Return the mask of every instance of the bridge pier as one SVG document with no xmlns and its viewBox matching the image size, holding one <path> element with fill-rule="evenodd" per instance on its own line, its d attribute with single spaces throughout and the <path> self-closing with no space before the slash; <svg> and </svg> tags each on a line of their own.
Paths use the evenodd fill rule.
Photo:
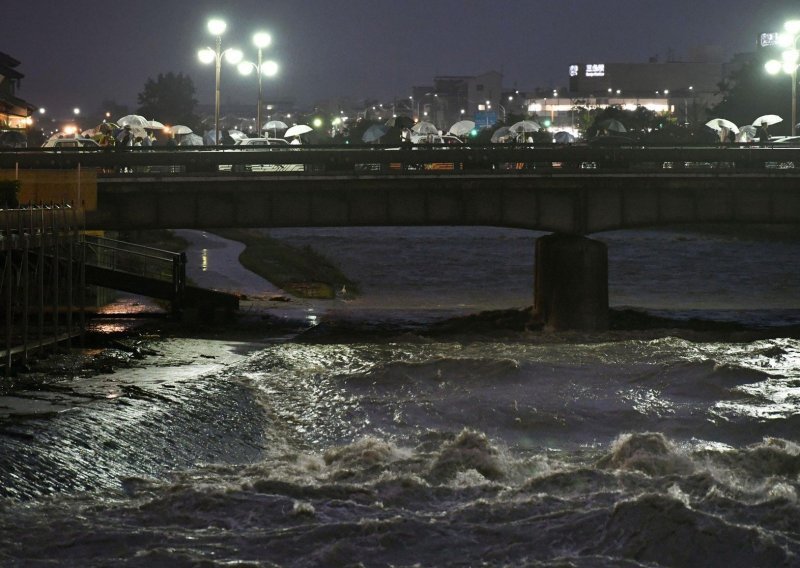
<svg viewBox="0 0 800 568">
<path fill-rule="evenodd" d="M 602 330 L 608 328 L 608 269 L 607 248 L 604 243 L 581 236 L 556 233 L 538 238 L 536 244 L 534 306 L 534 317 L 537 322 L 541 322 L 547 330 Z"/>
</svg>

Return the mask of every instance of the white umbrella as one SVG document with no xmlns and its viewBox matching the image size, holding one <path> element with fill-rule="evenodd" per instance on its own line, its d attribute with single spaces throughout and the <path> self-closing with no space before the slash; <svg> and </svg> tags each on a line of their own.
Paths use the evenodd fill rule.
<svg viewBox="0 0 800 568">
<path fill-rule="evenodd" d="M 738 126 L 734 123 L 726 119 L 719 118 L 715 118 L 707 122 L 706 126 L 716 131 L 720 131 L 724 127 L 736 133 L 740 132 Z"/>
<path fill-rule="evenodd" d="M 425 121 L 420 121 L 414 125 L 411 129 L 413 132 L 424 135 L 433 134 L 435 135 L 439 133 L 438 128 L 433 124 L 429 122 Z"/>
<path fill-rule="evenodd" d="M 757 137 L 757 130 L 755 126 L 749 125 L 745 125 L 740 128 L 737 138 L 737 142 L 749 142 L 754 141 Z"/>
<path fill-rule="evenodd" d="M 234 129 L 232 129 L 228 131 L 229 135 L 235 140 L 240 140 L 248 138 L 247 134 L 243 132 L 240 130 Z"/>
<path fill-rule="evenodd" d="M 263 125 L 262 130 L 277 130 L 288 129 L 288 125 L 285 122 L 277 120 L 273 120 L 268 122 Z"/>
<path fill-rule="evenodd" d="M 188 134 L 192 134 L 194 132 L 188 126 L 182 125 L 175 125 L 169 128 L 170 132 L 176 135 Z"/>
<path fill-rule="evenodd" d="M 449 129 L 448 133 L 457 136 L 462 136 L 468 134 L 475 126 L 475 122 L 470 120 L 462 120 L 453 124 Z"/>
<path fill-rule="evenodd" d="M 523 133 L 537 132 L 542 128 L 539 124 L 532 121 L 524 120 L 516 123 L 509 127 L 509 131 L 516 134 Z"/>
<path fill-rule="evenodd" d="M 273 130 L 275 138 L 277 136 L 277 131 L 287 129 L 288 125 L 282 121 L 276 120 L 267 122 L 263 127 L 262 130 L 266 131 Z"/>
<path fill-rule="evenodd" d="M 757 118 L 752 122 L 752 126 L 760 126 L 764 123 L 769 126 L 776 124 L 783 121 L 783 120 L 780 116 L 772 114 L 767 114 L 769 115 L 764 115 Z"/>
<path fill-rule="evenodd" d="M 285 138 L 294 136 L 298 136 L 312 131 L 313 129 L 307 125 L 301 124 L 299 125 L 295 125 L 291 127 L 285 132 L 284 136 Z"/>
<path fill-rule="evenodd" d="M 164 124 L 156 120 L 148 120 L 146 125 L 143 127 L 150 129 L 162 129 L 164 128 Z"/>
<path fill-rule="evenodd" d="M 202 146 L 204 145 L 202 137 L 196 134 L 192 133 L 187 133 L 181 140 L 178 145 L 181 146 Z"/>
<path fill-rule="evenodd" d="M 146 118 L 140 115 L 131 115 L 127 115 L 122 117 L 115 122 L 121 127 L 128 125 L 132 127 L 135 126 L 144 128 L 149 122 Z"/>
</svg>

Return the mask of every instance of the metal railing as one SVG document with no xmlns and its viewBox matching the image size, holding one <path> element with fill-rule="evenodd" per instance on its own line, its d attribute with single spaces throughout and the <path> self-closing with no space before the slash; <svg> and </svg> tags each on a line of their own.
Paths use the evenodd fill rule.
<svg viewBox="0 0 800 568">
<path fill-rule="evenodd" d="M 186 288 L 186 255 L 182 252 L 175 252 L 93 235 L 85 235 L 83 243 L 86 249 L 86 264 L 88 265 L 159 281 L 170 282 L 172 287 L 173 312 L 178 309 Z"/>
<path fill-rule="evenodd" d="M 355 146 L 191 147 L 169 148 L 165 147 L 131 148 L 121 152 L 98 149 L 18 149 L 0 152 L 0 168 L 33 168 L 50 169 L 83 167 L 96 168 L 101 176 L 123 177 L 145 175 L 163 176 L 193 174 L 226 176 L 242 174 L 294 176 L 317 175 L 358 176 L 368 174 L 460 175 L 479 173 L 483 175 L 521 175 L 532 169 L 547 173 L 591 176 L 606 171 L 641 173 L 657 172 L 669 175 L 695 170 L 721 169 L 727 173 L 768 170 L 790 175 L 800 174 L 800 146 L 737 144 L 713 146 L 643 146 L 634 144 L 623 146 L 536 144 L 446 145 L 420 145 L 409 146 L 389 145 Z"/>
</svg>

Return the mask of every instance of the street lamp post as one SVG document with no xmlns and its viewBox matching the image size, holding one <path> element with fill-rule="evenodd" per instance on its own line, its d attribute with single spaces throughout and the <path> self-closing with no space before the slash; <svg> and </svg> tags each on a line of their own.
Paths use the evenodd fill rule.
<svg viewBox="0 0 800 568">
<path fill-rule="evenodd" d="M 221 64 L 223 56 L 230 63 L 235 64 L 241 61 L 242 53 L 240 50 L 233 48 L 222 50 L 222 42 L 221 37 L 226 28 L 226 24 L 223 20 L 217 19 L 210 19 L 207 25 L 208 30 L 216 39 L 214 49 L 208 47 L 199 51 L 198 56 L 201 62 L 207 64 L 215 62 L 215 120 L 214 124 L 215 132 L 215 144 L 219 145 L 220 139 L 219 121 L 220 107 L 220 92 Z"/>
<path fill-rule="evenodd" d="M 263 32 L 259 32 L 253 35 L 253 42 L 258 50 L 258 58 L 256 70 L 258 74 L 258 85 L 259 89 L 258 96 L 257 125 L 260 134 L 262 126 L 262 107 L 263 103 L 262 74 L 266 74 L 271 76 L 277 73 L 278 67 L 276 63 L 272 61 L 267 62 L 266 67 L 262 61 L 262 50 L 271 44 L 271 36 L 267 33 Z"/>
<path fill-rule="evenodd" d="M 790 75 L 791 79 L 792 87 L 791 103 L 792 107 L 791 132 L 792 136 L 796 136 L 797 118 L 797 71 L 800 64 L 800 53 L 797 46 L 800 39 L 800 20 L 786 21 L 784 25 L 785 32 L 779 35 L 778 42 L 780 46 L 786 48 L 782 53 L 782 60 L 770 60 L 765 65 L 767 71 L 771 74 L 776 74 L 782 71 Z"/>
<path fill-rule="evenodd" d="M 243 75 L 249 75 L 251 71 L 255 71 L 258 78 L 258 109 L 256 109 L 256 125 L 261 136 L 261 129 L 265 127 L 261 122 L 261 110 L 264 105 L 263 101 L 264 91 L 261 80 L 262 76 L 273 77 L 278 71 L 278 64 L 271 60 L 263 61 L 261 54 L 261 46 L 258 49 L 258 64 L 251 61 L 242 61 L 238 66 L 239 72 Z M 254 39 L 262 34 L 256 34 L 253 38 L 253 42 L 258 46 L 258 40 Z M 265 45 L 269 45 L 269 41 Z M 268 37 L 268 34 L 263 34 Z"/>
</svg>

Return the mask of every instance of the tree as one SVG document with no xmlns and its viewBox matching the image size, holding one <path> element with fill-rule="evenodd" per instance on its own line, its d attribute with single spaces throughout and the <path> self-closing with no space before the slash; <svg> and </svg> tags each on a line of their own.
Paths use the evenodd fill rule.
<svg viewBox="0 0 800 568">
<path fill-rule="evenodd" d="M 784 118 L 783 122 L 770 127 L 771 134 L 791 134 L 791 80 L 789 75 L 784 73 L 774 76 L 767 73 L 764 66 L 766 59 L 773 58 L 774 54 L 769 54 L 765 49 L 735 70 L 719 84 L 722 100 L 715 106 L 709 109 L 710 117 L 728 119 L 738 125 L 750 124 L 759 116 L 767 114 L 776 114 Z"/>
<path fill-rule="evenodd" d="M 159 74 L 156 80 L 148 79 L 142 92 L 138 94 L 139 107 L 137 113 L 150 119 L 155 119 L 167 124 L 183 124 L 195 128 L 199 120 L 194 112 L 198 101 L 194 97 L 195 89 L 191 78 L 180 73 L 176 74 L 170 72 L 165 75 Z"/>
</svg>

